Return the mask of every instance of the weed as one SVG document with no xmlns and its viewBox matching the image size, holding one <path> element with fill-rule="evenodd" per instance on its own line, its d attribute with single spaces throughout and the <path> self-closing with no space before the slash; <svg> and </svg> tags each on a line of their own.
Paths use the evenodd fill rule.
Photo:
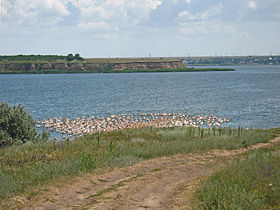
<svg viewBox="0 0 280 210">
<path fill-rule="evenodd" d="M 204 129 L 202 129 L 201 132 L 200 138 L 202 141 L 204 134 Z"/>
<path fill-rule="evenodd" d="M 242 160 L 235 160 L 230 164 L 219 170 L 206 181 L 200 185 L 195 195 L 193 206 L 199 209 L 278 209 L 280 206 L 280 161 L 280 144 L 270 148 L 249 151 Z"/>
<path fill-rule="evenodd" d="M 219 135 L 220 136 L 222 136 L 222 128 L 220 128 L 218 129 Z"/>
<path fill-rule="evenodd" d="M 214 136 L 214 129 L 208 129 L 208 133 L 206 134 L 207 129 L 199 128 L 183 127 L 185 128 L 149 128 L 131 129 L 114 131 L 101 134 L 88 135 L 69 141 L 64 141 L 58 142 L 54 141 L 46 142 L 41 142 L 37 144 L 26 144 L 0 148 L 0 199 L 24 192 L 33 187 L 46 184 L 56 179 L 67 176 L 74 176 L 94 170 L 130 165 L 141 160 L 164 156 L 171 156 L 179 153 L 186 154 L 191 152 L 204 151 L 215 149 L 235 149 L 244 147 L 243 140 L 249 146 L 260 142 L 264 142 L 274 137 L 270 133 L 260 129 L 254 130 L 244 130 L 238 139 L 237 135 L 227 136 L 226 128 L 222 128 L 221 136 Z M 200 136 L 194 135 L 200 133 Z M 232 132 L 236 132 L 235 128 Z"/>
<path fill-rule="evenodd" d="M 100 135 L 98 133 L 97 138 L 97 145 L 99 149 L 100 143 Z"/>
<path fill-rule="evenodd" d="M 212 129 L 213 131 L 213 135 L 216 136 L 216 129 L 215 125 Z"/>
<path fill-rule="evenodd" d="M 96 164 L 95 166 L 95 162 L 96 162 L 94 158 L 91 154 L 83 153 L 81 159 L 81 168 L 79 169 L 87 171 L 91 169 L 95 168 Z"/>
<path fill-rule="evenodd" d="M 240 125 L 238 128 L 238 138 L 240 138 L 241 130 Z"/>
</svg>

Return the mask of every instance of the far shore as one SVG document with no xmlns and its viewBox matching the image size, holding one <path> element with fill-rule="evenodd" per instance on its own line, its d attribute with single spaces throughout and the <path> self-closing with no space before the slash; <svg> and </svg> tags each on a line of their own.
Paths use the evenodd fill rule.
<svg viewBox="0 0 280 210">
<path fill-rule="evenodd" d="M 96 73 L 94 74 L 103 73 L 147 73 L 166 72 L 204 72 L 231 71 L 235 71 L 235 69 L 231 68 L 185 68 L 181 69 L 135 69 L 115 70 L 105 70 L 91 71 L 87 70 L 83 71 L 81 70 L 77 71 L 71 70 L 48 70 L 28 71 L 1 71 L 0 74 L 68 74 L 87 73 Z"/>
</svg>

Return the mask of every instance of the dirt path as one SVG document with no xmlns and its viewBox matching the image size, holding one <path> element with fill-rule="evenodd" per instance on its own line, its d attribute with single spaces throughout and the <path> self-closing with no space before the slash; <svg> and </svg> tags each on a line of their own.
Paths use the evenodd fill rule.
<svg viewBox="0 0 280 210">
<path fill-rule="evenodd" d="M 54 188 L 49 191 L 33 197 L 31 200 L 23 199 L 25 209 L 120 209 L 189 209 L 188 201 L 191 197 L 196 185 L 201 178 L 209 175 L 218 167 L 222 165 L 221 157 L 226 159 L 233 158 L 237 155 L 245 152 L 250 149 L 254 149 L 271 145 L 271 143 L 261 143 L 248 148 L 230 151 L 224 150 L 214 150 L 204 154 L 177 155 L 172 157 L 167 157 L 150 160 L 121 168 L 117 168 L 110 172 L 99 175 L 88 175 L 82 178 L 76 179 L 74 183 Z M 279 137 L 270 142 L 280 141 Z"/>
</svg>

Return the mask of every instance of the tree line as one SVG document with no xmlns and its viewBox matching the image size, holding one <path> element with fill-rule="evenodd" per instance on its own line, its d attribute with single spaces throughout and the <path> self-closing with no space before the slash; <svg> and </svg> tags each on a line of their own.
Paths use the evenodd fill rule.
<svg viewBox="0 0 280 210">
<path fill-rule="evenodd" d="M 52 62 L 60 60 L 72 61 L 75 60 L 83 61 L 84 60 L 78 53 L 74 55 L 70 53 L 66 56 L 62 55 L 21 55 L 23 54 L 15 55 L 0 55 L 0 62 L 9 61 L 28 61 L 26 62 L 33 61 L 47 61 Z"/>
</svg>

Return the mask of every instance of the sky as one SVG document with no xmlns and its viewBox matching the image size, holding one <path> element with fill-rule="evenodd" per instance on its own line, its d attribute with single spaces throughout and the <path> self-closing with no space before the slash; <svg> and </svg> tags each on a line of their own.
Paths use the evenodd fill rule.
<svg viewBox="0 0 280 210">
<path fill-rule="evenodd" d="M 51 54 L 66 55 L 70 53 L 78 53 L 83 57 L 135 57 L 198 56 L 253 55 L 280 55 L 280 0 L 0 0 L 1 4 L 0 35 L 0 55 L 9 54 Z"/>
</svg>

